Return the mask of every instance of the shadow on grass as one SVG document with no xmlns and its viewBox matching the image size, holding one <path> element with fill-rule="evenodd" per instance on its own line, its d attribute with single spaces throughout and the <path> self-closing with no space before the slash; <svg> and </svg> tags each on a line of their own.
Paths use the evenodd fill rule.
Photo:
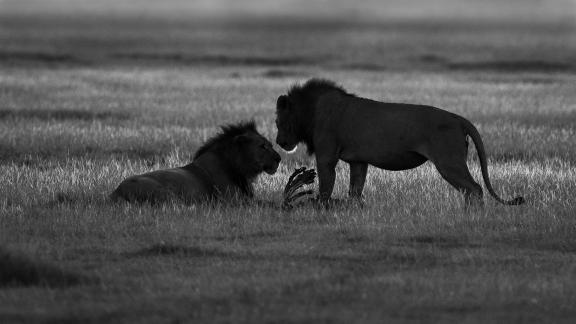
<svg viewBox="0 0 576 324">
<path fill-rule="evenodd" d="M 228 253 L 217 249 L 198 247 L 192 246 L 192 247 L 170 244 L 156 244 L 150 247 L 144 248 L 134 252 L 125 253 L 124 255 L 129 258 L 138 257 L 148 257 L 172 255 L 184 257 L 228 257 L 233 255 L 232 253 Z"/>
<path fill-rule="evenodd" d="M 87 121 L 111 119 L 116 120 L 125 120 L 131 117 L 126 113 L 106 111 L 102 112 L 96 112 L 85 110 L 71 110 L 57 109 L 53 110 L 33 109 L 20 110 L 4 109 L 0 109 L 0 119 L 36 119 L 44 121 L 49 121 L 56 120 L 61 121 L 70 120 Z"/>
<path fill-rule="evenodd" d="M 557 61 L 535 60 L 504 60 L 482 61 L 452 61 L 445 57 L 430 53 L 421 55 L 416 59 L 421 63 L 434 67 L 457 71 L 477 71 L 500 72 L 510 73 L 527 72 L 541 72 L 545 73 L 556 72 L 566 72 L 575 71 L 576 66 L 570 63 Z M 541 80 L 536 79 L 535 83 Z M 516 78 L 514 81 L 517 82 Z"/>
<path fill-rule="evenodd" d="M 69 54 L 55 53 L 39 52 L 23 51 L 2 51 L 0 54 L 0 61 L 3 64 L 27 64 L 33 62 L 45 64 L 71 65 L 86 64 L 90 62 L 82 60 L 74 56 Z"/>
<path fill-rule="evenodd" d="M 349 64 L 344 64 L 340 66 L 342 69 L 349 70 L 368 71 L 379 72 L 388 70 L 389 69 L 385 65 L 373 63 L 347 63 Z"/>
<path fill-rule="evenodd" d="M 563 253 L 567 253 L 576 254 L 576 241 L 570 240 L 566 240 L 568 241 L 555 241 L 540 243 L 536 244 L 536 249 L 546 251 L 554 251 Z"/>
<path fill-rule="evenodd" d="M 543 237 L 542 235 L 527 235 L 524 237 L 511 237 L 498 239 L 496 242 L 517 248 L 528 249 L 538 251 L 556 252 L 566 254 L 576 254 L 576 239 L 571 235 L 567 237 L 565 234 L 559 234 L 557 235 L 552 235 Z"/>
<path fill-rule="evenodd" d="M 217 241 L 227 241 L 246 240 L 269 239 L 275 239 L 283 236 L 283 233 L 279 231 L 266 232 L 264 231 L 259 231 L 257 232 L 244 234 L 225 236 L 218 236 L 211 238 Z"/>
<path fill-rule="evenodd" d="M 0 249 L 0 287 L 42 286 L 55 287 L 64 287 L 86 283 L 94 283 L 98 280 L 64 270 L 57 267 L 32 260 L 28 258 Z"/>
<path fill-rule="evenodd" d="M 481 247 L 479 244 L 471 243 L 466 240 L 455 237 L 447 236 L 438 236 L 420 235 L 405 238 L 400 240 L 401 244 L 406 245 L 433 245 L 438 247 L 447 248 L 474 248 Z"/>
<path fill-rule="evenodd" d="M 540 61 L 536 60 L 532 61 L 528 60 L 525 61 L 520 60 L 516 61 L 488 61 L 466 62 L 456 62 L 446 63 L 445 67 L 451 70 L 466 71 L 480 71 L 503 72 L 509 73 L 518 72 L 567 72 L 574 71 L 575 66 L 562 62 L 558 62 Z"/>
<path fill-rule="evenodd" d="M 446 64 L 448 60 L 444 57 L 439 55 L 433 54 L 423 54 L 418 57 L 418 61 L 429 64 Z"/>
<path fill-rule="evenodd" d="M 188 246 L 173 244 L 157 244 L 132 252 L 122 254 L 128 258 L 171 256 L 187 258 L 225 258 L 238 261 L 240 260 L 252 262 L 297 262 L 327 264 L 331 264 L 354 271 L 368 268 L 380 262 L 391 268 L 427 268 L 438 265 L 445 261 L 437 255 L 424 251 L 417 251 L 412 248 L 401 248 L 395 247 L 378 249 L 377 251 L 357 249 L 352 252 L 348 251 L 344 253 L 317 253 L 313 252 L 300 254 L 294 253 L 286 253 L 239 251 L 228 251 L 218 248 L 210 248 L 194 246 Z"/>
</svg>

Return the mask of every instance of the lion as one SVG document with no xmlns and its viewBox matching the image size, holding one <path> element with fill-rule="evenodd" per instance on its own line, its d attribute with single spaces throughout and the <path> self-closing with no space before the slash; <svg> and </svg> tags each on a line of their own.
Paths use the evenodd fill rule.
<svg viewBox="0 0 576 324">
<path fill-rule="evenodd" d="M 155 204 L 171 201 L 179 201 L 190 204 L 219 201 L 231 202 L 236 201 L 249 201 L 254 196 L 252 183 L 259 174 L 265 172 L 271 175 L 277 171 L 281 157 L 273 148 L 271 143 L 257 131 L 254 121 L 222 126 L 222 132 L 209 140 L 196 152 L 192 162 L 182 167 L 155 171 L 139 175 L 132 176 L 124 180 L 110 196 L 114 201 L 123 200 L 131 202 L 147 202 Z"/>
<path fill-rule="evenodd" d="M 430 160 L 445 180 L 464 194 L 466 206 L 476 202 L 482 204 L 482 187 L 474 181 L 467 166 L 468 135 L 476 146 L 480 162 L 483 179 L 490 194 L 499 202 L 506 205 L 519 205 L 524 203 L 524 197 L 519 197 L 506 201 L 499 197 L 494 191 L 489 179 L 485 149 L 479 133 L 472 123 L 458 115 L 432 106 L 381 102 L 355 96 L 329 80 L 312 78 L 302 85 L 293 85 L 285 95 L 280 95 L 277 100 L 276 115 L 277 136 L 276 143 L 285 151 L 294 151 L 299 143 L 306 143 L 308 155 L 315 154 L 319 183 L 319 202 L 327 206 L 333 191 L 335 179 L 335 166 L 339 160 L 347 162 L 350 167 L 349 196 L 354 199 L 361 200 L 367 172 L 368 164 L 386 170 L 406 170 L 415 168 Z"/>
</svg>

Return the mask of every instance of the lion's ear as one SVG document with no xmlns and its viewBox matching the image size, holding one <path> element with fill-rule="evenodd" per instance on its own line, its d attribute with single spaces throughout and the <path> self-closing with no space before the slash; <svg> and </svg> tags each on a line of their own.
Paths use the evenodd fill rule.
<svg viewBox="0 0 576 324">
<path fill-rule="evenodd" d="M 277 110 L 282 110 L 288 108 L 288 99 L 287 95 L 282 95 L 278 97 L 277 102 Z"/>
</svg>

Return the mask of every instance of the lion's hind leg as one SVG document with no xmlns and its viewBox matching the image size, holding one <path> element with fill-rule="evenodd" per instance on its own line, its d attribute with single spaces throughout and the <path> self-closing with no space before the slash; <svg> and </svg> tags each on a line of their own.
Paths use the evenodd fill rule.
<svg viewBox="0 0 576 324">
<path fill-rule="evenodd" d="M 445 180 L 458 190 L 464 194 L 465 202 L 466 206 L 475 205 L 483 205 L 482 195 L 483 196 L 482 187 L 475 181 L 469 171 L 465 161 L 433 161 L 438 171 Z"/>
<path fill-rule="evenodd" d="M 367 173 L 368 165 L 367 163 L 357 162 L 353 162 L 355 163 L 349 162 L 350 170 L 350 180 L 349 193 L 349 197 L 358 201 L 362 201 L 362 194 L 366 178 Z"/>
<path fill-rule="evenodd" d="M 116 196 L 120 196 L 129 202 L 139 202 L 137 203 L 147 202 L 153 204 L 169 201 L 173 198 L 173 193 L 168 190 L 155 180 L 144 176 L 135 176 L 127 179 L 122 182 L 113 194 Z"/>
<path fill-rule="evenodd" d="M 456 128 L 448 128 L 443 129 L 432 138 L 430 144 L 423 153 L 434 165 L 444 179 L 464 195 L 466 206 L 475 205 L 483 206 L 483 193 L 482 188 L 474 179 L 470 173 L 466 161 L 467 160 L 468 146 L 466 142 L 466 135 Z"/>
</svg>

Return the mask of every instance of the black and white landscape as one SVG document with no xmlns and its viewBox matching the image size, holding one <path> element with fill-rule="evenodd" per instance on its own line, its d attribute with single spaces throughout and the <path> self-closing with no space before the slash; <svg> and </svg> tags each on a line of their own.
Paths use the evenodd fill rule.
<svg viewBox="0 0 576 324">
<path fill-rule="evenodd" d="M 576 2 L 567 0 L 302 1 L 66 0 L 2 0 L 0 4 L 0 323 L 387 323 L 396 322 L 539 323 L 572 322 L 576 317 Z M 484 207 L 465 207 L 462 195 L 441 178 L 431 162 L 409 171 L 386 171 L 369 167 L 362 204 L 348 201 L 348 164 L 338 163 L 333 197 L 342 201 L 325 210 L 311 203 L 286 210 L 280 208 L 285 183 L 296 167 L 316 168 L 314 156 L 307 156 L 305 144 L 290 156 L 274 145 L 283 158 L 275 175 L 262 174 L 254 181 L 254 198 L 263 204 L 132 204 L 111 202 L 107 197 L 127 176 L 188 165 L 197 150 L 224 125 L 254 119 L 259 132 L 273 143 L 276 136 L 275 113 L 277 96 L 313 77 L 330 78 L 355 95 L 381 101 L 432 105 L 461 115 L 477 126 L 486 148 L 491 181 L 499 195 L 510 198 L 522 193 L 527 202 L 520 206 L 501 206 L 485 194 Z M 482 183 L 476 150 L 469 145 L 468 164 L 476 181 Z"/>
</svg>

